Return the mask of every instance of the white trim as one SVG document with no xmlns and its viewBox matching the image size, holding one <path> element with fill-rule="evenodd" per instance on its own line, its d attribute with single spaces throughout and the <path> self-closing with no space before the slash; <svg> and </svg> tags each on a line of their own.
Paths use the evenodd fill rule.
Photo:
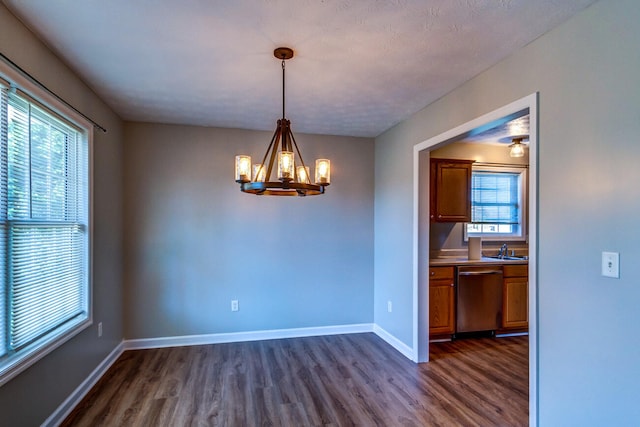
<svg viewBox="0 0 640 427">
<path fill-rule="evenodd" d="M 93 123 L 65 103 L 65 101 L 58 99 L 42 87 L 35 83 L 12 65 L 3 60 L 0 60 L 0 73 L 10 86 L 14 86 L 24 92 L 30 97 L 47 107 L 53 109 L 58 115 L 62 115 L 68 121 L 81 128 L 93 130 Z"/>
<path fill-rule="evenodd" d="M 436 339 L 430 339 L 429 341 L 430 345 L 432 343 L 451 342 L 452 340 L 452 338 L 440 338 Z"/>
<path fill-rule="evenodd" d="M 437 145 L 453 139 L 474 129 L 523 110 L 529 109 L 530 120 L 529 143 L 529 174 L 528 178 L 529 210 L 529 396 L 529 425 L 538 426 L 538 341 L 537 260 L 537 225 L 538 221 L 537 206 L 538 192 L 537 188 L 538 152 L 537 146 L 538 106 L 538 93 L 533 93 L 500 108 L 415 145 L 413 155 L 413 310 L 413 350 L 419 362 L 428 361 L 428 321 L 418 321 L 420 307 L 428 307 L 428 283 L 423 283 L 421 290 L 419 280 L 419 220 L 419 203 L 420 197 L 419 184 L 420 152 L 433 148 Z M 428 191 L 421 194 L 428 196 Z M 428 240 L 422 244 L 428 245 Z"/>
<path fill-rule="evenodd" d="M 517 332 L 515 333 L 508 333 L 496 334 L 497 339 L 498 338 L 510 337 L 525 336 L 530 334 L 527 332 Z"/>
<path fill-rule="evenodd" d="M 50 333 L 46 339 L 41 339 L 24 348 L 22 352 L 10 357 L 5 362 L 7 364 L 0 369 L 0 386 L 4 385 L 47 355 L 92 325 L 92 321 L 90 317 L 75 322 L 63 328 L 59 328 Z"/>
<path fill-rule="evenodd" d="M 41 426 L 51 427 L 58 426 L 62 423 L 71 412 L 81 401 L 91 389 L 101 378 L 121 355 L 124 351 L 124 344 L 122 341 L 89 375 L 67 398 L 43 423 Z"/>
<path fill-rule="evenodd" d="M 84 237 L 87 249 L 83 256 L 86 267 L 86 282 L 87 313 L 86 318 L 71 322 L 65 326 L 56 328 L 48 334 L 6 358 L 0 366 L 0 386 L 5 384 L 63 344 L 93 324 L 93 275 L 92 271 L 93 265 L 92 249 L 93 241 L 93 218 L 92 214 L 93 206 L 93 135 L 94 127 L 92 123 L 41 87 L 36 84 L 9 63 L 0 59 L 0 82 L 22 92 L 18 95 L 30 103 L 35 102 L 49 114 L 69 126 L 76 127 L 74 130 L 86 137 L 87 151 L 87 197 L 87 232 Z"/>
<path fill-rule="evenodd" d="M 385 330 L 376 324 L 373 324 L 373 332 L 386 342 L 388 344 L 394 348 L 402 354 L 407 358 L 413 361 L 416 361 L 415 353 L 413 349 Z"/>
<path fill-rule="evenodd" d="M 417 327 L 423 322 L 419 322 L 419 303 L 421 299 L 419 291 L 419 224 L 420 220 L 419 215 L 419 206 L 420 190 L 419 186 L 420 170 L 420 152 L 419 145 L 415 145 L 413 153 L 413 249 L 412 275 L 413 281 L 412 297 L 413 319 L 413 337 L 412 342 L 414 358 L 412 360 L 415 362 L 424 362 L 428 361 L 428 344 L 425 352 L 425 346 L 419 338 L 419 334 L 425 331 Z M 428 286 L 427 284 L 426 300 L 428 308 Z M 428 331 L 428 315 L 426 321 L 426 331 Z M 426 197 L 430 197 L 429 189 L 426 189 L 427 193 Z"/>
<path fill-rule="evenodd" d="M 357 333 L 374 332 L 374 327 L 372 323 L 361 324 L 285 329 L 212 334 L 194 335 L 126 340 L 124 343 L 124 350 L 158 348 L 182 346 L 202 345 L 223 343 L 257 341 L 262 340 L 290 338 Z"/>
<path fill-rule="evenodd" d="M 528 270 L 529 286 L 528 290 L 529 304 L 529 326 L 528 330 L 529 336 L 529 417 L 529 426 L 537 426 L 539 421 L 539 396 L 538 386 L 539 382 L 538 365 L 538 344 L 539 340 L 538 329 L 538 279 L 537 275 L 538 267 L 538 201 L 539 197 L 538 190 L 538 138 L 537 134 L 538 128 L 538 93 L 530 94 L 530 107 L 529 111 L 531 127 L 530 132 L 528 185 L 529 195 L 529 259 Z"/>
</svg>

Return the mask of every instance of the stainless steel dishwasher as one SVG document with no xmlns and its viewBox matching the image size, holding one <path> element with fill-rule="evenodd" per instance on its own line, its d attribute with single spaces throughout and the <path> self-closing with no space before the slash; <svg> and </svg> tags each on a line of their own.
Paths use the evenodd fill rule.
<svg viewBox="0 0 640 427">
<path fill-rule="evenodd" d="M 456 314 L 456 333 L 487 331 L 495 331 L 500 327 L 502 316 L 502 299 L 503 271 L 501 266 L 458 266 L 457 271 L 457 286 L 456 301 L 457 305 Z"/>
</svg>

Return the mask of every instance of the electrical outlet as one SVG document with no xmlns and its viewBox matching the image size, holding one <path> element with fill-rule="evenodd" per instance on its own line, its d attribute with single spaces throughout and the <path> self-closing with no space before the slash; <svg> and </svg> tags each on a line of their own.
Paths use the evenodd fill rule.
<svg viewBox="0 0 640 427">
<path fill-rule="evenodd" d="M 393 312 L 392 311 L 392 301 L 389 300 L 387 304 L 387 308 L 389 313 Z"/>
<path fill-rule="evenodd" d="M 234 312 L 238 311 L 239 309 L 239 304 L 238 300 L 232 300 L 231 303 L 231 311 Z"/>
<path fill-rule="evenodd" d="M 98 337 L 102 337 L 103 333 L 103 326 L 102 322 L 99 322 L 98 325 Z"/>
<path fill-rule="evenodd" d="M 615 278 L 619 278 L 619 253 L 615 252 L 602 252 L 602 276 L 607 277 Z"/>
</svg>

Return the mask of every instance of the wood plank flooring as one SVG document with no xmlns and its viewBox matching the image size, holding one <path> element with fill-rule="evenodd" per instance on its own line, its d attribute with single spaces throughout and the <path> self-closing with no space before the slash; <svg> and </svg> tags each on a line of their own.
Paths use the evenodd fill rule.
<svg viewBox="0 0 640 427">
<path fill-rule="evenodd" d="M 421 426 L 526 426 L 528 422 L 528 337 L 487 338 L 430 344 L 430 363 L 415 365 L 373 333 L 355 334 L 130 351 L 122 355 L 64 422 L 63 426 Z"/>
</svg>

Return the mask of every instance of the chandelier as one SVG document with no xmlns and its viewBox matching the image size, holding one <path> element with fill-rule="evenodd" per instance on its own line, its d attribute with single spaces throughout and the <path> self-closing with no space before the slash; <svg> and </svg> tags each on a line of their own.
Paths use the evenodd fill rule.
<svg viewBox="0 0 640 427">
<path fill-rule="evenodd" d="M 330 183 L 330 161 L 326 159 L 316 159 L 315 164 L 315 170 L 314 183 L 311 183 L 310 171 L 303 159 L 290 127 L 290 121 L 285 118 L 285 61 L 292 58 L 294 54 L 292 49 L 285 47 L 280 47 L 274 50 L 274 56 L 282 61 L 282 119 L 277 120 L 277 126 L 267 150 L 260 163 L 252 164 L 251 157 L 247 155 L 237 155 L 235 159 L 235 180 L 239 185 L 242 192 L 258 195 L 283 196 L 308 196 L 322 194 Z M 271 179 L 276 168 L 276 180 Z"/>
</svg>

